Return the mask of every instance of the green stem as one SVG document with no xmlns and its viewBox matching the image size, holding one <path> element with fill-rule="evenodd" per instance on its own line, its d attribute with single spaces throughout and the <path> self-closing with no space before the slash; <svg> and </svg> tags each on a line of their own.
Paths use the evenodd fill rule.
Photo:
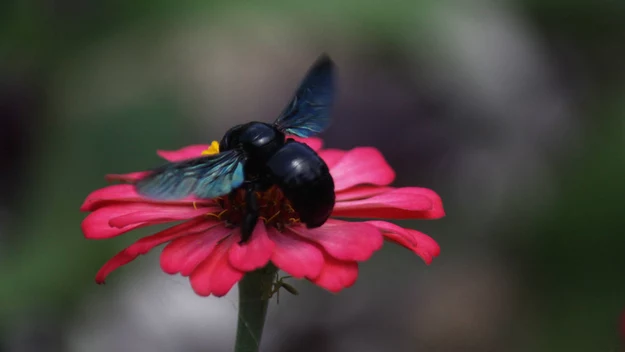
<svg viewBox="0 0 625 352">
<path fill-rule="evenodd" d="M 239 290 L 239 312 L 235 347 L 234 352 L 258 352 L 260 344 L 268 306 L 269 298 L 277 269 L 271 263 L 264 268 L 246 274 L 238 284 Z"/>
</svg>

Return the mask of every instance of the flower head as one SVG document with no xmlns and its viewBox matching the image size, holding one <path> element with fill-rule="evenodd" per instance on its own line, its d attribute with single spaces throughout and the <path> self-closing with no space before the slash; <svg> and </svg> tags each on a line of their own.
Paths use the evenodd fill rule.
<svg viewBox="0 0 625 352">
<path fill-rule="evenodd" d="M 109 260 L 96 275 L 96 282 L 102 283 L 111 272 L 166 242 L 159 261 L 165 273 L 189 276 L 192 288 L 199 295 L 223 296 L 248 272 L 264 267 L 271 262 L 278 268 L 296 278 L 304 278 L 332 292 L 337 292 L 354 284 L 358 275 L 358 263 L 367 260 L 380 248 L 385 240 L 397 243 L 413 251 L 428 264 L 439 254 L 439 246 L 432 238 L 420 232 L 380 220 L 351 222 L 335 218 L 420 219 L 435 219 L 444 216 L 441 198 L 429 189 L 415 187 L 395 188 L 389 186 L 396 175 L 376 148 L 361 147 L 346 151 L 335 149 L 321 149 L 322 143 L 319 138 L 299 139 L 314 149 L 328 165 L 335 184 L 336 202 L 331 218 L 320 228 L 309 229 L 302 225 L 296 212 L 277 187 L 259 194 L 261 216 L 248 242 L 239 245 L 243 197 L 207 199 L 188 198 L 176 201 L 160 201 L 147 198 L 137 193 L 132 183 L 148 175 L 149 171 L 112 175 L 108 175 L 107 179 L 127 182 L 106 187 L 92 192 L 83 203 L 81 210 L 91 212 L 82 223 L 83 234 L 89 239 L 103 239 L 115 237 L 135 229 L 152 225 L 182 221 L 168 229 L 140 239 Z M 158 155 L 169 161 L 177 161 L 220 152 L 218 142 L 209 145 L 193 145 L 174 151 L 158 151 Z"/>
</svg>

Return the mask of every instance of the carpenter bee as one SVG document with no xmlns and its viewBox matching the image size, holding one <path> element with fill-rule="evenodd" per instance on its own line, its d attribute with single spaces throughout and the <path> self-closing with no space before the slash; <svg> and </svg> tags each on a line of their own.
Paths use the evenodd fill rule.
<svg viewBox="0 0 625 352">
<path fill-rule="evenodd" d="M 321 132 L 330 125 L 330 112 L 333 105 L 335 86 L 334 82 L 335 65 L 328 55 L 322 54 L 307 73 L 290 101 L 273 124 L 255 121 L 235 126 L 226 132 L 220 143 L 220 153 L 167 164 L 153 170 L 149 175 L 136 183 L 138 193 L 150 198 L 164 200 L 181 199 L 191 195 L 204 200 L 228 195 L 232 196 L 240 189 L 244 190 L 245 207 L 241 225 L 241 244 L 249 239 L 259 218 L 258 192 L 266 191 L 277 185 L 299 216 L 301 221 L 309 228 L 321 227 L 331 214 L 335 203 L 334 182 L 327 165 L 311 147 L 286 136 L 311 137 Z"/>
</svg>

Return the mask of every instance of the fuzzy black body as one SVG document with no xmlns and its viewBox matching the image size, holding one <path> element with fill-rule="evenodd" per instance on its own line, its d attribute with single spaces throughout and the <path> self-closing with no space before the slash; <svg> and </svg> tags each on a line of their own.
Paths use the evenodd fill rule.
<svg viewBox="0 0 625 352">
<path fill-rule="evenodd" d="M 156 199 L 171 200 L 192 196 L 202 199 L 211 199 L 227 195 L 233 196 L 239 189 L 244 189 L 246 207 L 241 226 L 242 243 L 249 239 L 259 218 L 259 207 L 256 192 L 267 190 L 274 185 L 280 188 L 304 223 L 310 228 L 319 227 L 325 223 L 332 211 L 335 203 L 334 182 L 324 161 L 309 146 L 284 137 L 290 135 L 306 138 L 316 136 L 330 125 L 330 112 L 334 99 L 334 62 L 326 55 L 321 55 L 304 78 L 291 100 L 273 123 L 253 122 L 236 126 L 230 129 L 221 140 L 219 153 L 192 159 L 169 163 L 153 170 L 150 174 L 136 183 L 136 189 L 142 195 Z"/>
</svg>

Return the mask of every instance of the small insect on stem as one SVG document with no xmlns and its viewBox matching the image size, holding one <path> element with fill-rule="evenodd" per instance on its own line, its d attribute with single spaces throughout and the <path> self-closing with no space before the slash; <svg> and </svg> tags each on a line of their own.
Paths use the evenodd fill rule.
<svg viewBox="0 0 625 352">
<path fill-rule="evenodd" d="M 299 295 L 299 293 L 294 287 L 287 283 L 282 282 L 282 287 L 286 290 L 293 295 Z"/>
<path fill-rule="evenodd" d="M 276 303 L 279 304 L 280 296 L 280 289 L 283 288 L 288 292 L 294 295 L 299 295 L 299 292 L 291 285 L 283 281 L 292 278 L 292 276 L 282 276 L 281 278 L 277 272 L 276 274 L 275 282 L 273 283 L 271 292 L 268 295 L 267 299 L 269 299 L 276 295 Z"/>
</svg>

